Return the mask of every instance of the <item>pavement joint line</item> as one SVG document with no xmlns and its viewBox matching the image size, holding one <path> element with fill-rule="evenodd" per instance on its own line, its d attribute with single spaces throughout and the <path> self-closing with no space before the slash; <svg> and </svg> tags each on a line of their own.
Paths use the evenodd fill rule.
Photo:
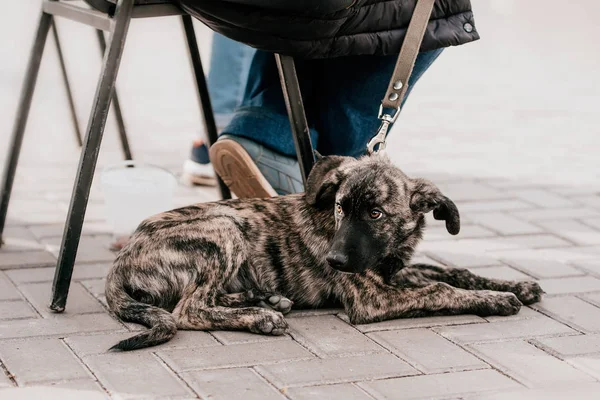
<svg viewBox="0 0 600 400">
<path fill-rule="evenodd" d="M 169 372 L 175 376 L 176 380 L 183 384 L 183 386 L 187 388 L 187 390 L 194 394 L 198 399 L 201 397 L 183 377 L 176 371 L 163 359 L 157 354 L 157 351 L 151 351 L 151 356 Z M 184 372 L 190 372 L 188 371 L 181 371 Z"/>
</svg>

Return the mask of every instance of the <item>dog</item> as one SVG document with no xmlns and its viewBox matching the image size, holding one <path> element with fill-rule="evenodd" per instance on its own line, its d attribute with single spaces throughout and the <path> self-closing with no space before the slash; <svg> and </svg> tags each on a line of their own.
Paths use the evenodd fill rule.
<svg viewBox="0 0 600 400">
<path fill-rule="evenodd" d="M 117 257 L 106 281 L 106 298 L 110 310 L 122 320 L 142 324 L 150 329 L 115 345 L 111 349 L 132 350 L 160 344 L 170 340 L 178 330 L 244 330 L 261 334 L 282 335 L 288 327 L 283 315 L 296 308 L 343 307 L 351 323 L 362 324 L 398 318 L 461 314 L 490 315 L 511 315 L 517 313 L 522 305 L 539 301 L 544 291 L 534 281 L 518 282 L 482 278 L 466 270 L 419 264 L 411 265 L 410 261 L 425 226 L 425 214 L 432 211 L 435 218 L 444 221 L 448 233 L 455 235 L 460 231 L 460 217 L 456 205 L 428 180 L 409 178 L 385 156 L 376 154 L 359 158 L 336 156 L 319 157 L 308 177 L 305 193 L 270 198 L 229 200 L 192 205 L 153 216 L 142 222 Z"/>
</svg>

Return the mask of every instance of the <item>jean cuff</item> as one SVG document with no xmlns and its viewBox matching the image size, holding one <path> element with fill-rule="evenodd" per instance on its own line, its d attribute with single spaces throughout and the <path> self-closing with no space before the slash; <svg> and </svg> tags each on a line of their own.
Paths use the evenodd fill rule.
<svg viewBox="0 0 600 400">
<path fill-rule="evenodd" d="M 296 158 L 296 152 L 291 130 L 290 122 L 287 116 L 267 111 L 263 108 L 259 107 L 243 107 L 237 109 L 234 116 L 228 125 L 224 129 L 222 133 L 247 138 L 283 155 Z M 310 134 L 312 142 L 313 148 L 317 147 L 318 134 L 314 129 L 310 129 Z"/>
</svg>

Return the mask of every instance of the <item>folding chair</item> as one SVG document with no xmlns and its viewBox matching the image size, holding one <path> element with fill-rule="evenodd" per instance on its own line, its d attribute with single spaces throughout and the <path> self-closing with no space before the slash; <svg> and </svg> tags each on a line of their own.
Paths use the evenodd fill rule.
<svg viewBox="0 0 600 400">
<path fill-rule="evenodd" d="M 115 90 L 115 83 L 131 19 L 170 16 L 180 16 L 192 64 L 209 144 L 213 144 L 217 139 L 216 127 L 191 17 L 168 0 L 84 0 L 86 4 L 65 0 L 44 0 L 35 38 L 28 63 L 3 176 L 0 201 L 0 237 L 5 225 L 9 202 L 31 102 L 48 33 L 51 27 L 59 50 L 59 57 L 74 122 L 77 122 L 61 47 L 54 19 L 61 17 L 93 27 L 99 31 L 98 37 L 101 45 L 104 39 L 103 31 L 109 32 L 109 38 L 103 50 L 103 62 L 85 135 L 81 142 L 82 148 L 57 263 L 53 284 L 50 308 L 56 312 L 64 311 L 85 215 L 88 199 L 108 113 L 112 100 L 115 107 L 125 158 L 131 158 L 129 147 Z M 275 54 L 299 163 L 305 182 L 314 162 L 314 156 L 293 57 Z M 223 198 L 231 198 L 228 188 L 219 179 L 219 187 Z"/>
</svg>

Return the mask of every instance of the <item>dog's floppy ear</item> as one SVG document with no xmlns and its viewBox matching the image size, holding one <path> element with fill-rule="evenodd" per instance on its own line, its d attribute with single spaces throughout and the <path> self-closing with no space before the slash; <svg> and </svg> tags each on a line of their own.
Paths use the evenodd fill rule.
<svg viewBox="0 0 600 400">
<path fill-rule="evenodd" d="M 337 190 L 345 175 L 342 171 L 339 171 L 339 167 L 346 162 L 352 159 L 351 157 L 335 156 L 319 156 L 308 177 L 305 192 L 307 202 L 312 205 L 319 203 L 327 204 L 334 199 Z"/>
<path fill-rule="evenodd" d="M 444 220 L 446 223 L 446 229 L 450 234 L 455 235 L 459 233 L 460 229 L 460 217 L 459 212 L 455 204 L 450 199 L 443 195 L 437 187 L 429 181 L 422 179 L 413 180 L 414 186 L 410 201 L 410 208 L 416 212 L 426 213 L 433 210 L 433 215 L 436 220 Z"/>
</svg>

